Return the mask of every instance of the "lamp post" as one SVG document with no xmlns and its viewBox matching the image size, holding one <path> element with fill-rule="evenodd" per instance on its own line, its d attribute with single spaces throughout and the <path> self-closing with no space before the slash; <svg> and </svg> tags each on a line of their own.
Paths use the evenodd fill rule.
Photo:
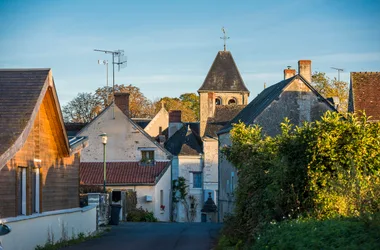
<svg viewBox="0 0 380 250">
<path fill-rule="evenodd" d="M 102 135 L 98 135 L 102 138 L 101 139 L 103 146 L 103 164 L 104 162 L 103 171 L 104 176 L 103 181 L 104 179 L 103 186 L 103 190 L 105 194 L 106 192 L 106 147 L 107 141 L 108 137 L 107 139 L 107 134 L 105 133 L 100 134 Z"/>
</svg>

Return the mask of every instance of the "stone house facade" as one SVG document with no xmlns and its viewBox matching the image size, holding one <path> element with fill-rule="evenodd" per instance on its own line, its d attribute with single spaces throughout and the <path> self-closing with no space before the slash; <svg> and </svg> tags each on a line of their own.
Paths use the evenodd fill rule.
<svg viewBox="0 0 380 250">
<path fill-rule="evenodd" d="M 262 127 L 265 134 L 270 136 L 274 136 L 281 132 L 280 125 L 286 117 L 289 118 L 291 123 L 297 125 L 302 125 L 302 122 L 318 120 L 328 110 L 335 110 L 334 106 L 323 97 L 310 85 L 311 79 L 311 60 L 299 60 L 299 74 L 295 75 L 296 71 L 293 69 L 288 69 L 284 70 L 284 80 L 281 81 L 265 89 L 254 99 L 233 119 L 228 123 L 218 132 L 219 145 L 219 221 L 222 221 L 226 214 L 233 213 L 235 199 L 234 195 L 234 191 L 238 181 L 238 174 L 234 166 L 225 159 L 224 155 L 220 153 L 221 148 L 231 145 L 230 132 L 234 124 L 240 121 L 247 125 L 258 124 Z"/>
</svg>

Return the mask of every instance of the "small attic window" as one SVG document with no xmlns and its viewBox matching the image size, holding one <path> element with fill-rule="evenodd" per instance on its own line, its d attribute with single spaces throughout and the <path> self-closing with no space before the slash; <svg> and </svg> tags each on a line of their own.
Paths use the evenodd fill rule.
<svg viewBox="0 0 380 250">
<path fill-rule="evenodd" d="M 215 104 L 217 105 L 221 105 L 222 103 L 220 96 L 219 98 L 218 96 L 215 100 Z"/>
<path fill-rule="evenodd" d="M 154 150 L 141 150 L 141 157 L 140 164 L 143 165 L 154 165 Z"/>
<path fill-rule="evenodd" d="M 235 105 L 237 102 L 235 98 L 233 98 L 228 101 L 228 105 Z"/>
</svg>

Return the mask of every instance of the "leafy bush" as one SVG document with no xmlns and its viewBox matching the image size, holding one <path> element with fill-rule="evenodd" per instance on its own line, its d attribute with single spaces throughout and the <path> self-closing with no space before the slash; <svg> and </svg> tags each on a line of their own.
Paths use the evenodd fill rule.
<svg viewBox="0 0 380 250">
<path fill-rule="evenodd" d="M 136 222 L 155 222 L 159 221 L 155 217 L 153 213 L 154 212 L 149 212 L 149 211 L 145 209 L 145 210 L 141 207 L 139 208 L 135 208 L 130 210 L 127 215 L 127 221 Z"/>
<path fill-rule="evenodd" d="M 280 223 L 275 223 L 269 224 L 257 238 L 251 249 L 339 249 L 380 249 L 380 238 L 379 240 L 380 225 L 379 221 L 369 224 L 365 223 L 361 220 L 353 218 L 348 218 L 344 219 L 331 219 L 318 221 L 314 219 L 304 220 L 298 220 L 284 221 Z"/>
<path fill-rule="evenodd" d="M 300 217 L 311 217 L 321 219 L 340 217 L 365 217 L 380 211 L 380 123 L 369 123 L 365 115 L 359 118 L 351 114 L 346 117 L 337 113 L 327 112 L 320 121 L 304 123 L 302 127 L 293 127 L 288 120 L 281 124 L 282 133 L 276 137 L 262 136 L 262 130 L 258 125 L 248 126 L 241 124 L 236 124 L 231 132 L 232 146 L 224 149 L 227 159 L 234 164 L 238 171 L 239 181 L 236 190 L 236 200 L 235 215 L 226 222 L 224 233 L 231 241 L 237 243 L 241 240 L 246 241 L 254 240 L 259 233 L 271 221 L 279 222 L 285 219 L 292 219 Z"/>
</svg>

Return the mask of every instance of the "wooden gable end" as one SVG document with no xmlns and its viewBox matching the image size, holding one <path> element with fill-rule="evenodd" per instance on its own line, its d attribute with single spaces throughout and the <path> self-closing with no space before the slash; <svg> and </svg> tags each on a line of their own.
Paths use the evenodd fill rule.
<svg viewBox="0 0 380 250">
<path fill-rule="evenodd" d="M 51 87 L 49 87 L 45 95 L 41 106 L 39 111 L 40 119 L 42 118 L 41 122 L 47 123 L 46 126 L 50 127 L 50 131 L 49 138 L 45 138 L 54 141 L 54 144 L 57 149 L 60 156 L 67 156 L 70 154 L 67 137 L 62 123 L 60 117 L 60 110 L 57 109 L 57 105 L 54 96 L 54 89 Z"/>
</svg>

